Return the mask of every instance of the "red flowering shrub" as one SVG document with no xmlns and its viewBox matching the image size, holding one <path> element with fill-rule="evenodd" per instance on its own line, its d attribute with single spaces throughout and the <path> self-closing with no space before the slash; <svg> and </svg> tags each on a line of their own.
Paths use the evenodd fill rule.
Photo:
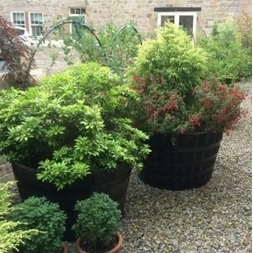
<svg viewBox="0 0 253 253">
<path fill-rule="evenodd" d="M 204 81 L 202 85 L 198 86 L 193 89 L 193 95 L 195 99 L 196 103 L 196 110 L 199 116 L 200 125 L 199 126 L 200 130 L 222 131 L 225 132 L 230 130 L 234 130 L 236 124 L 245 114 L 247 112 L 240 107 L 241 103 L 245 98 L 246 95 L 242 92 L 238 86 L 231 86 L 223 85 L 219 83 L 215 80 L 211 82 Z M 193 130 L 197 130 L 196 126 L 193 125 Z"/>
<path fill-rule="evenodd" d="M 245 94 L 236 86 L 230 86 L 224 85 L 214 80 L 210 82 L 205 81 L 201 84 L 192 88 L 191 97 L 184 96 L 175 89 L 167 92 L 158 87 L 164 85 L 164 84 L 156 82 L 140 80 L 136 75 L 133 82 L 133 87 L 139 97 L 138 103 L 135 104 L 133 109 L 134 113 L 134 120 L 138 127 L 149 133 L 160 132 L 182 133 L 189 132 L 211 131 L 218 132 L 225 132 L 234 129 L 236 124 L 246 112 L 240 108 L 240 104 L 245 98 Z"/>
<path fill-rule="evenodd" d="M 134 121 L 138 128 L 150 134 L 157 132 L 176 133 L 207 131 L 222 132 L 234 129 L 235 125 L 245 112 L 241 110 L 240 105 L 245 96 L 239 88 L 220 84 L 214 80 L 209 82 L 206 81 L 202 82 L 207 72 L 207 60 L 205 52 L 201 49 L 194 45 L 186 33 L 181 29 L 168 22 L 165 26 L 159 29 L 154 39 L 145 41 L 139 50 L 133 66 L 128 69 L 126 77 L 130 85 L 136 92 L 138 99 L 129 110 L 133 117 Z"/>
</svg>

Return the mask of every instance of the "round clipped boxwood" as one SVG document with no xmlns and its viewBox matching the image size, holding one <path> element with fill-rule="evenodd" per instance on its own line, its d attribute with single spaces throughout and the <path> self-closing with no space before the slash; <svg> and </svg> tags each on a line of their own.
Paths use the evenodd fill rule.
<svg viewBox="0 0 253 253">
<path fill-rule="evenodd" d="M 100 250 L 111 249 L 115 243 L 117 233 L 120 227 L 121 212 L 118 208 L 118 204 L 110 198 L 107 194 L 94 192 L 91 197 L 76 203 L 75 208 L 78 216 L 76 222 L 73 227 L 73 229 L 76 233 L 76 236 L 79 238 L 80 246 L 89 252 L 104 252 Z"/>
<path fill-rule="evenodd" d="M 63 234 L 65 230 L 66 215 L 60 208 L 58 204 L 50 202 L 44 197 L 39 198 L 37 197 L 30 197 L 22 203 L 18 204 L 11 212 L 9 216 L 11 220 L 22 222 L 17 227 L 23 230 L 32 229 L 37 229 L 39 233 L 31 236 L 30 240 L 24 240 L 24 245 L 19 248 L 19 252 L 26 253 L 33 253 L 37 252 L 44 253 L 60 253 L 62 248 L 62 244 Z"/>
</svg>

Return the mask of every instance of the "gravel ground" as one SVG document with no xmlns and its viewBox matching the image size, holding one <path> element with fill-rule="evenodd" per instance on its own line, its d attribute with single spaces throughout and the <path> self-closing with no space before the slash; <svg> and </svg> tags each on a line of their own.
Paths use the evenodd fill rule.
<svg viewBox="0 0 253 253">
<path fill-rule="evenodd" d="M 122 226 L 121 231 L 123 235 L 124 241 L 121 253 L 242 253 L 252 253 L 252 183 L 251 179 L 252 165 L 251 155 L 252 147 L 252 123 L 251 119 L 252 115 L 252 90 L 251 83 L 241 83 L 242 88 L 248 93 L 247 99 L 243 102 L 242 107 L 247 108 L 248 112 L 246 118 L 242 119 L 239 124 L 237 129 L 228 136 L 224 136 L 217 159 L 212 179 L 203 187 L 196 189 L 180 191 L 173 191 L 157 189 L 144 184 L 137 176 L 136 172 L 132 172 L 125 207 L 125 215 L 122 221 Z M 69 244 L 70 248 L 70 253 L 77 253 L 73 244 Z"/>
<path fill-rule="evenodd" d="M 251 209 L 252 205 L 251 198 L 252 189 L 251 172 L 251 164 L 252 132 L 251 117 L 252 113 L 251 106 L 251 83 L 242 83 L 242 87 L 249 94 L 242 106 L 248 109 L 248 113 L 247 117 L 240 121 L 238 129 L 229 136 L 224 136 L 219 152 L 212 179 L 204 186 L 198 189 L 179 191 L 160 190 L 143 184 L 136 175 L 135 173 L 132 174 L 126 202 L 126 214 L 122 222 L 122 231 L 124 239 L 123 253 L 135 252 L 136 253 L 160 253 L 179 252 L 183 253 L 194 252 L 208 253 L 243 252 L 252 252 L 251 233 L 252 228 L 251 215 Z"/>
<path fill-rule="evenodd" d="M 121 253 L 243 253 L 252 253 L 252 182 L 251 178 L 252 156 L 252 86 L 251 82 L 240 84 L 248 95 L 247 99 L 243 102 L 242 107 L 247 108 L 248 112 L 247 116 L 240 121 L 237 129 L 228 136 L 224 136 L 217 159 L 212 179 L 204 186 L 198 189 L 179 191 L 160 190 L 146 185 L 138 178 L 134 171 L 131 175 L 125 207 L 125 213 L 122 223 L 121 231 L 123 235 L 124 241 Z M 69 243 L 70 253 L 76 253 L 74 244 Z"/>
</svg>

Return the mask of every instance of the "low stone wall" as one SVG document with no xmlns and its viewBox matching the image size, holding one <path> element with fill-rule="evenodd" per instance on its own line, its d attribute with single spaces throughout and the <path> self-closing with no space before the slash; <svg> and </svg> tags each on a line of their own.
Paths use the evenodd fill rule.
<svg viewBox="0 0 253 253">
<path fill-rule="evenodd" d="M 11 164 L 7 162 L 4 158 L 5 157 L 0 157 L 0 182 L 5 182 L 9 181 L 14 180 L 14 177 Z"/>
</svg>

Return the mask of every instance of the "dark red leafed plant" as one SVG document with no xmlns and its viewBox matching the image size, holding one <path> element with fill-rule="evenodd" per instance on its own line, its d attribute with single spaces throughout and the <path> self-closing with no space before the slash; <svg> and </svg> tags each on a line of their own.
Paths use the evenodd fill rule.
<svg viewBox="0 0 253 253">
<path fill-rule="evenodd" d="M 245 110 L 241 108 L 241 102 L 245 99 L 246 95 L 242 91 L 239 86 L 231 86 L 223 85 L 219 83 L 215 80 L 211 82 L 204 81 L 201 86 L 195 87 L 193 91 L 194 96 L 198 104 L 197 106 L 199 111 L 202 116 L 202 126 L 207 130 L 228 132 L 235 129 L 235 127 L 239 120 L 246 114 Z"/>
<path fill-rule="evenodd" d="M 28 87 L 37 84 L 31 74 L 31 70 L 36 67 L 33 57 L 34 57 L 34 50 L 27 45 L 20 39 L 19 39 L 17 30 L 13 27 L 11 23 L 4 18 L 5 17 L 0 16 L 0 59 L 5 60 L 4 68 L 6 72 L 0 76 L 0 83 L 2 83 L 8 87 L 13 87 L 21 89 L 24 89 Z"/>
</svg>

